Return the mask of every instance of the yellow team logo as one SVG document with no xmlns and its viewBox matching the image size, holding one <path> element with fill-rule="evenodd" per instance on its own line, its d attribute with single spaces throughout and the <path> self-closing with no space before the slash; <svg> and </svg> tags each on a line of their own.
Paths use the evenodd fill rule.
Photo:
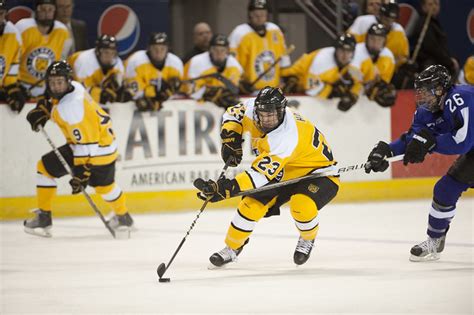
<svg viewBox="0 0 474 315">
<path fill-rule="evenodd" d="M 32 51 L 28 56 L 26 61 L 27 65 L 28 72 L 33 76 L 39 79 L 43 78 L 49 65 L 55 60 L 55 56 L 54 52 L 50 49 L 46 47 L 41 47 Z"/>
<path fill-rule="evenodd" d="M 310 184 L 308 187 L 308 191 L 309 191 L 314 194 L 315 192 L 316 194 L 319 190 L 319 187 L 313 184 Z"/>
<path fill-rule="evenodd" d="M 5 57 L 0 55 L 0 84 L 3 79 L 5 75 L 6 69 L 6 62 Z"/>
<path fill-rule="evenodd" d="M 276 59 L 274 53 L 271 51 L 264 51 L 258 55 L 257 56 L 254 65 L 257 76 L 259 76 L 270 68 Z M 274 67 L 263 76 L 262 80 L 267 81 L 271 81 L 274 79 L 275 75 L 275 67 Z"/>
</svg>

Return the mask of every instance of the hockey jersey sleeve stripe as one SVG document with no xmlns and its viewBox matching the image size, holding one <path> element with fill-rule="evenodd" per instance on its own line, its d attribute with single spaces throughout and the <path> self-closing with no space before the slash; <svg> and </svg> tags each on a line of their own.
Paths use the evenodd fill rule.
<svg viewBox="0 0 474 315">
<path fill-rule="evenodd" d="M 255 227 L 256 223 L 255 221 L 248 220 L 245 218 L 238 212 L 235 216 L 232 221 L 232 225 L 239 230 L 248 232 L 252 232 Z"/>
<path fill-rule="evenodd" d="M 101 197 L 105 200 L 109 202 L 111 202 L 118 199 L 121 195 L 122 194 L 122 190 L 118 187 L 120 186 L 115 185 L 115 186 L 112 191 L 106 194 L 102 194 Z"/>
<path fill-rule="evenodd" d="M 55 180 L 51 178 L 47 177 L 42 174 L 37 173 L 36 180 L 36 186 L 45 188 L 56 187 L 57 185 Z"/>
<path fill-rule="evenodd" d="M 18 74 L 19 68 L 19 64 L 14 64 L 12 63 L 9 70 L 8 75 L 11 76 L 17 76 Z"/>
<path fill-rule="evenodd" d="M 458 144 L 464 141 L 465 141 L 467 135 L 469 123 L 469 109 L 470 108 L 466 107 L 462 109 L 461 108 L 460 113 L 463 118 L 464 124 L 461 128 L 457 130 L 456 134 L 453 137 L 454 141 Z"/>
</svg>

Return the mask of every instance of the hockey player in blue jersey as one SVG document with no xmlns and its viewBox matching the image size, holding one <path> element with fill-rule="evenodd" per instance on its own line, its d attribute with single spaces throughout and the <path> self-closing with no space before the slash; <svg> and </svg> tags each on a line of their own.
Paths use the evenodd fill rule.
<svg viewBox="0 0 474 315">
<path fill-rule="evenodd" d="M 444 248 L 446 235 L 449 229 L 449 225 L 455 214 L 457 201 L 463 192 L 474 187 L 474 86 L 464 85 L 452 85 L 449 73 L 445 67 L 440 65 L 433 65 L 421 72 L 415 80 L 415 95 L 417 108 L 411 128 L 397 140 L 389 144 L 380 141 L 370 153 L 366 167 L 366 173 L 385 171 L 389 165 L 385 158 L 404 153 L 403 164 L 423 162 L 427 153 L 435 152 L 448 155 L 460 155 L 447 172 L 435 185 L 432 204 L 429 214 L 427 234 L 427 240 L 411 248 L 411 261 L 421 261 L 438 260 Z"/>
</svg>

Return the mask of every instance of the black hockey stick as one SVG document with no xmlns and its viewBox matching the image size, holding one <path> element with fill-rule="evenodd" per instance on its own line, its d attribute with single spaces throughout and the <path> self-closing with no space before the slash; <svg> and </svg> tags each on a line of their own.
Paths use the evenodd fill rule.
<svg viewBox="0 0 474 315">
<path fill-rule="evenodd" d="M 71 168 L 57 148 L 56 146 L 49 136 L 45 129 L 41 126 L 39 126 L 40 131 L 41 131 L 48 142 L 52 148 L 55 154 L 66 171 L 73 177 L 73 173 Z M 115 239 L 115 231 L 109 226 L 104 217 L 95 204 L 89 195 L 86 191 L 84 187 L 81 186 L 81 190 L 90 205 L 99 217 L 109 231 Z"/>
<path fill-rule="evenodd" d="M 157 273 L 159 277 L 159 282 L 169 282 L 171 278 L 163 278 L 163 276 L 168 269 L 171 264 L 179 251 L 183 245 L 187 237 L 190 233 L 191 231 L 194 227 L 201 213 L 203 212 L 207 205 L 209 201 L 209 199 L 207 199 L 203 204 L 200 209 L 199 212 L 188 230 L 177 248 L 166 266 L 165 263 L 161 263 L 158 267 L 157 269 Z M 233 159 L 228 159 L 219 176 L 219 178 L 223 177 L 232 160 Z"/>
<path fill-rule="evenodd" d="M 182 81 L 182 83 L 191 83 L 198 80 L 209 78 L 214 78 L 222 82 L 229 91 L 233 94 L 238 95 L 239 93 L 239 88 L 231 81 L 223 76 L 220 72 L 215 72 L 208 74 L 204 75 L 194 78 Z"/>
<path fill-rule="evenodd" d="M 240 192 L 233 197 L 241 196 L 245 196 L 280 187 L 286 186 L 292 184 L 297 183 L 303 180 L 316 178 L 330 176 L 335 176 L 352 171 L 357 170 L 364 169 L 365 165 L 371 162 L 362 163 L 341 167 L 338 168 L 334 166 L 326 168 L 321 169 L 307 175 L 293 179 L 287 180 L 285 181 L 267 185 L 257 188 Z M 392 157 L 385 159 L 389 162 L 393 162 L 402 160 L 404 155 L 400 155 Z"/>
</svg>

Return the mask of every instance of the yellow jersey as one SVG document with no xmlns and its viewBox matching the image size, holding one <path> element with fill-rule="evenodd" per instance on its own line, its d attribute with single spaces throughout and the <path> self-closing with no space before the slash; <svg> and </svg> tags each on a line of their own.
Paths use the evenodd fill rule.
<svg viewBox="0 0 474 315">
<path fill-rule="evenodd" d="M 409 44 L 403 27 L 398 23 L 394 22 L 391 27 L 387 35 L 386 42 L 385 46 L 390 49 L 394 56 L 396 61 L 397 66 L 406 62 L 408 58 L 409 54 Z M 375 15 L 363 15 L 356 18 L 351 26 L 349 27 L 348 32 L 354 35 L 356 40 L 358 43 L 365 42 L 365 38 L 368 30 L 372 24 L 379 23 Z"/>
<path fill-rule="evenodd" d="M 21 36 L 23 45 L 20 60 L 20 66 L 19 70 L 21 84 L 28 88 L 44 78 L 48 66 L 54 61 L 66 58 L 65 46 L 67 41 L 70 41 L 68 30 L 64 24 L 56 20 L 52 29 L 47 35 L 43 35 L 39 30 L 35 18 L 26 18 L 17 22 L 16 26 Z M 30 91 L 32 96 L 37 96 L 43 94 L 45 90 L 45 84 L 43 82 Z"/>
<path fill-rule="evenodd" d="M 474 56 L 470 56 L 466 61 L 464 66 L 462 70 L 460 71 L 459 78 L 460 83 L 474 85 Z"/>
<path fill-rule="evenodd" d="M 335 47 L 325 47 L 303 55 L 290 67 L 282 71 L 282 76 L 295 76 L 299 78 L 298 83 L 298 89 L 305 91 L 306 95 L 319 97 L 326 99 L 331 93 L 333 88 L 332 85 L 339 80 L 344 75 L 349 75 L 355 83 L 351 89 L 351 93 L 358 95 L 362 89 L 362 85 L 359 70 L 351 64 L 339 69 L 335 59 Z"/>
<path fill-rule="evenodd" d="M 212 63 L 209 52 L 205 52 L 192 57 L 184 67 L 185 80 L 191 79 L 210 74 L 217 73 L 218 71 L 216 67 Z M 212 77 L 196 80 L 191 84 L 187 84 L 186 92 L 194 99 L 198 100 L 201 99 L 207 87 L 225 87 L 225 85 L 222 81 Z M 231 54 L 227 58 L 225 66 L 223 70 L 220 74 L 231 82 L 237 87 L 238 87 L 240 79 L 243 73 L 243 69 L 236 59 Z"/>
<path fill-rule="evenodd" d="M 250 132 L 252 149 L 257 156 L 249 169 L 236 175 L 236 179 L 242 191 L 260 187 L 273 180 L 280 181 L 288 180 L 306 175 L 317 169 L 328 167 L 337 164 L 323 134 L 308 120 L 286 108 L 283 122 L 274 130 L 266 134 L 262 134 L 255 125 L 253 116 L 255 97 L 233 107 L 228 108 L 223 117 L 222 129 L 233 130 L 241 134 L 245 132 Z M 336 183 L 339 179 L 332 178 Z"/>
<path fill-rule="evenodd" d="M 353 59 L 350 64 L 359 70 L 361 75 L 360 79 L 363 83 L 367 83 L 375 79 L 375 67 L 365 44 L 366 43 L 360 43 L 356 45 Z"/>
<path fill-rule="evenodd" d="M 51 120 L 57 124 L 65 137 L 73 152 L 74 158 L 74 165 L 82 165 L 87 164 L 96 165 L 106 165 L 115 161 L 117 157 L 117 144 L 114 133 L 112 129 L 112 121 L 108 114 L 92 99 L 90 95 L 79 82 L 73 81 L 72 83 L 74 90 L 61 98 L 59 102 L 55 101 L 51 114 Z"/>
<path fill-rule="evenodd" d="M 22 43 L 20 34 L 13 24 L 8 20 L 5 25 L 3 33 L 0 37 L 0 87 L 8 86 L 16 83 L 18 79 L 19 67 L 19 58 L 20 56 Z"/>
<path fill-rule="evenodd" d="M 96 102 L 100 102 L 100 94 L 103 81 L 114 74 L 115 77 L 118 84 L 122 85 L 124 70 L 123 64 L 120 58 L 116 57 L 115 63 L 114 67 L 109 70 L 104 74 L 96 55 L 94 48 L 83 51 L 77 52 L 68 59 L 69 64 L 72 66 L 75 80 L 83 84 Z"/>
<path fill-rule="evenodd" d="M 125 83 L 127 87 L 131 88 L 134 94 L 134 100 L 144 96 L 146 88 L 151 86 L 155 87 L 157 91 L 161 90 L 162 80 L 167 81 L 173 78 L 177 78 L 182 81 L 183 75 L 183 64 L 180 58 L 168 51 L 162 70 L 160 70 L 153 66 L 145 50 L 140 50 L 131 55 L 127 60 L 125 64 Z"/>
<path fill-rule="evenodd" d="M 274 63 L 277 59 L 281 57 L 280 61 L 275 67 L 262 77 L 254 86 L 257 91 L 268 85 L 268 86 L 279 87 L 281 75 L 281 68 L 290 66 L 290 58 L 286 54 L 286 47 L 284 35 L 276 24 L 267 21 L 266 26 L 266 32 L 264 36 L 259 35 L 247 23 L 239 25 L 233 30 L 229 37 L 229 42 L 231 51 L 235 56 L 237 60 L 244 69 L 243 80 L 248 82 L 252 82 Z"/>
<path fill-rule="evenodd" d="M 378 57 L 374 62 L 375 66 L 375 72 L 376 77 L 381 79 L 387 83 L 391 82 L 395 69 L 395 59 L 392 52 L 385 46 L 379 54 Z"/>
</svg>

